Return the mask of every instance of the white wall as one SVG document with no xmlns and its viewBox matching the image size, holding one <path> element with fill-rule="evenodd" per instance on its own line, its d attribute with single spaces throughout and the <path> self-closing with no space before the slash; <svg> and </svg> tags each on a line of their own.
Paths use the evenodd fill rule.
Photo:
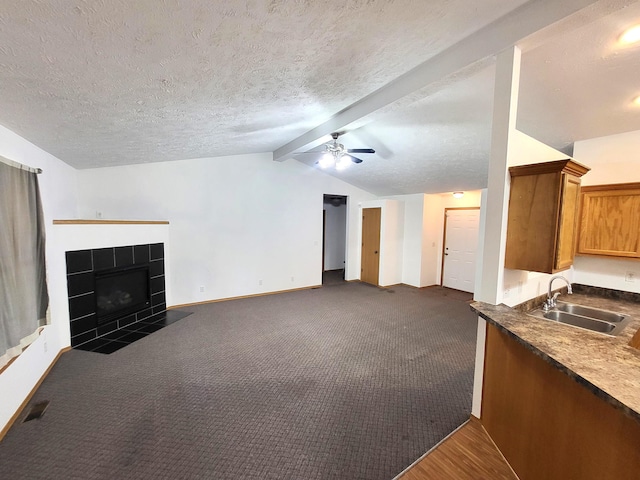
<svg viewBox="0 0 640 480">
<path fill-rule="evenodd" d="M 469 191 L 461 198 L 454 198 L 451 192 L 436 194 L 421 194 L 394 196 L 388 198 L 404 203 L 404 215 L 402 283 L 418 287 L 422 287 L 441 284 L 441 275 L 445 212 L 445 208 L 463 208 L 480 207 L 480 191 Z"/>
<path fill-rule="evenodd" d="M 404 202 L 391 200 L 387 200 L 383 209 L 383 216 L 381 237 L 381 249 L 384 248 L 384 268 L 381 268 L 380 277 L 380 286 L 388 286 L 402 283 L 403 274 L 404 218 Z M 382 241 L 384 237 L 384 244 Z"/>
<path fill-rule="evenodd" d="M 430 204 L 429 215 L 425 226 L 430 232 L 429 238 L 431 247 L 426 253 L 433 257 L 429 260 L 429 264 L 433 270 L 429 273 L 432 280 L 431 285 L 441 285 L 442 265 L 444 243 L 445 209 L 450 208 L 479 208 L 481 205 L 481 190 L 475 191 L 467 191 L 462 198 L 454 198 L 451 192 L 426 195 L 426 202 Z"/>
<path fill-rule="evenodd" d="M 584 176 L 582 186 L 636 182 L 640 182 L 640 130 L 626 133 L 576 142 L 574 146 L 574 157 L 577 161 L 590 167 L 591 171 Z M 640 293 L 640 262 L 632 260 L 600 257 L 577 256 L 574 262 L 574 281 L 577 283 Z M 633 283 L 625 281 L 625 277 L 628 272 L 635 273 L 635 279 Z"/>
<path fill-rule="evenodd" d="M 54 248 L 52 219 L 57 218 L 75 218 L 77 208 L 76 187 L 76 170 L 4 127 L 0 126 L 0 155 L 20 163 L 36 168 L 43 168 L 43 173 L 39 175 L 39 180 L 47 239 L 46 253 L 47 257 L 47 276 L 51 291 L 56 289 L 50 284 L 52 273 L 60 268 L 60 259 L 53 254 Z M 68 318 L 64 319 L 65 311 L 51 294 L 50 311 L 51 324 L 45 327 L 42 333 L 0 376 L 0 429 L 5 426 L 62 348 L 67 345 L 63 333 L 66 320 L 66 335 L 68 336 Z"/>
<path fill-rule="evenodd" d="M 640 182 L 640 130 L 631 132 L 575 142 L 573 156 L 576 160 L 592 169 L 582 179 L 582 186 L 636 182 Z"/>
<path fill-rule="evenodd" d="M 345 268 L 347 206 L 343 204 L 336 207 L 330 204 L 324 204 L 324 210 L 326 213 L 325 234 L 324 238 L 325 242 L 324 265 L 324 270 L 337 270 Z"/>
<path fill-rule="evenodd" d="M 502 300 L 506 305 L 513 306 L 540 295 L 545 294 L 548 290 L 549 281 L 552 275 L 543 273 L 504 269 L 504 274 L 502 290 Z M 508 165 L 511 166 L 531 164 L 571 158 L 565 154 L 517 130 L 513 130 L 510 135 L 509 142 Z M 570 282 L 574 281 L 572 268 L 557 273 L 566 277 Z M 553 285 L 554 289 L 559 288 L 564 285 L 559 281 Z"/>
<path fill-rule="evenodd" d="M 322 225 L 323 193 L 329 193 L 348 196 L 347 262 L 346 279 L 360 278 L 360 222 L 350 220 L 359 218 L 358 203 L 376 197 L 297 161 L 273 162 L 270 154 L 252 154 L 84 170 L 79 172 L 79 195 L 82 217 L 94 218 L 97 210 L 106 219 L 170 220 L 171 276 L 168 280 L 175 305 L 312 286 L 321 284 L 322 264 Z"/>
<path fill-rule="evenodd" d="M 421 278 L 422 273 L 423 241 L 424 194 L 394 196 L 389 198 L 403 203 L 404 207 L 402 257 L 402 266 L 401 283 L 417 287 L 422 287 Z"/>
</svg>

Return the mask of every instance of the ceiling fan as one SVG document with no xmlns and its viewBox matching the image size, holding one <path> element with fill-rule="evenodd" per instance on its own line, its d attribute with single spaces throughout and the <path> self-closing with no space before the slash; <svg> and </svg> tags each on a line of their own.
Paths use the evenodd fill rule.
<svg viewBox="0 0 640 480">
<path fill-rule="evenodd" d="M 337 170 L 342 170 L 346 168 L 352 163 L 358 164 L 364 161 L 352 154 L 361 154 L 365 153 L 370 154 L 375 153 L 375 150 L 371 148 L 348 149 L 342 144 L 338 142 L 338 137 L 343 133 L 335 132 L 330 135 L 334 140 L 324 144 L 324 152 L 305 152 L 315 154 L 322 153 L 322 157 L 315 163 L 324 169 L 333 168 Z"/>
</svg>

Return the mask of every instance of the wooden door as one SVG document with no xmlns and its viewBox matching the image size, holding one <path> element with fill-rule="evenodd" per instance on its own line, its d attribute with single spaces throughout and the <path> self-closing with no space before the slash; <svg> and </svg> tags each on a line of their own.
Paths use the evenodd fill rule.
<svg viewBox="0 0 640 480">
<path fill-rule="evenodd" d="M 471 293 L 474 293 L 476 257 L 479 233 L 479 208 L 471 209 L 446 209 L 445 214 L 445 228 L 442 282 L 443 286 Z"/>
<path fill-rule="evenodd" d="M 380 240 L 381 216 L 381 208 L 364 208 L 362 212 L 362 242 L 361 265 L 361 281 L 375 285 L 379 284 L 379 262 Z"/>
<path fill-rule="evenodd" d="M 604 255 L 623 257 L 640 257 L 640 184 L 621 184 L 586 187 L 582 188 L 582 209 L 578 250 L 581 254 Z"/>
<path fill-rule="evenodd" d="M 578 222 L 577 215 L 580 190 L 580 178 L 569 174 L 563 174 L 563 178 L 560 211 L 558 238 L 558 242 L 556 250 L 555 270 L 563 270 L 569 268 L 573 263 L 574 254 L 576 246 L 577 228 Z"/>
<path fill-rule="evenodd" d="M 505 268 L 549 273 L 553 272 L 562 183 L 561 173 L 554 172 L 532 175 L 516 176 L 512 177 L 510 194 L 505 259 Z"/>
</svg>

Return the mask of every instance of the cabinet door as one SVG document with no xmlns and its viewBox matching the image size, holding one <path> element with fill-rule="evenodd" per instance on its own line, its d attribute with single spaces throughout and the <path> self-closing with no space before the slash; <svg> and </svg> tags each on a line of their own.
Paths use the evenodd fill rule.
<svg viewBox="0 0 640 480">
<path fill-rule="evenodd" d="M 585 188 L 582 195 L 582 207 L 580 235 L 577 253 L 626 257 L 640 257 L 640 247 L 639 243 L 640 231 L 640 188 L 630 189 L 612 189 L 594 190 Z"/>
<path fill-rule="evenodd" d="M 511 182 L 505 258 L 505 268 L 552 273 L 554 264 L 558 219 L 562 182 L 560 173 L 542 173 L 544 174 L 513 177 Z"/>
<path fill-rule="evenodd" d="M 577 222 L 577 213 L 580 191 L 580 178 L 567 174 L 563 174 L 562 199 L 560 207 L 560 213 L 556 255 L 555 262 L 555 270 L 563 270 L 569 268 L 573 263 L 574 254 L 576 246 Z"/>
</svg>

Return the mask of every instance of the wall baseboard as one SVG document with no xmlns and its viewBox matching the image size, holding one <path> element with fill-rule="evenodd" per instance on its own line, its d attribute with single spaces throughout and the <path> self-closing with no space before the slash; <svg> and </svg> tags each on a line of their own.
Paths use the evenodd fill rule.
<svg viewBox="0 0 640 480">
<path fill-rule="evenodd" d="M 313 286 L 303 287 L 292 289 L 269 292 L 248 295 L 232 297 L 228 297 L 220 299 L 216 299 L 199 302 L 190 303 L 168 306 L 166 310 L 170 310 L 200 305 L 243 299 L 259 297 L 271 295 L 301 291 L 313 289 L 322 288 L 322 285 L 317 285 Z"/>
<path fill-rule="evenodd" d="M 54 359 L 24 400 L 11 418 L 0 432 L 0 441 L 1 441 L 22 413 L 24 409 L 30 401 L 33 396 L 59 359 L 63 354 L 71 350 L 71 347 L 65 347 L 59 351 Z"/>
</svg>

